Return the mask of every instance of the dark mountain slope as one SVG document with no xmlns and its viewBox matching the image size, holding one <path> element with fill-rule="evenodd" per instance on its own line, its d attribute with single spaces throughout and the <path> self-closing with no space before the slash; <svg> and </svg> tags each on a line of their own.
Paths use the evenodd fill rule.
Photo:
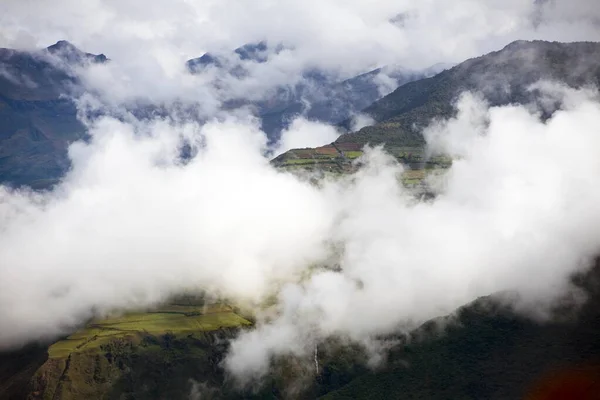
<svg viewBox="0 0 600 400">
<path fill-rule="evenodd" d="M 293 118 L 301 114 L 310 119 L 332 124 L 336 124 L 358 113 L 381 97 L 379 80 L 383 76 L 389 77 L 396 86 L 427 76 L 423 73 L 412 72 L 400 69 L 395 70 L 389 67 L 374 70 L 340 82 L 328 80 L 316 81 L 309 79 L 286 91 L 284 97 L 257 103 L 259 114 L 263 121 L 263 128 L 267 134 L 274 136 L 288 125 Z"/>
<path fill-rule="evenodd" d="M 109 60 L 102 54 L 98 55 L 85 53 L 66 41 L 60 41 L 46 49 L 31 52 L 0 48 L 0 182 L 17 186 L 26 185 L 44 189 L 56 182 L 69 168 L 67 149 L 69 143 L 85 137 L 86 129 L 77 118 L 77 110 L 71 98 L 76 97 L 83 91 L 77 76 L 77 69 L 91 63 L 103 63 Z M 262 120 L 264 129 L 272 141 L 276 141 L 281 130 L 297 115 L 303 113 L 309 118 L 327 122 L 336 123 L 365 107 L 381 97 L 377 81 L 381 73 L 395 80 L 397 85 L 422 76 L 408 71 L 396 71 L 388 68 L 376 70 L 343 82 L 337 81 L 324 71 L 308 70 L 303 72 L 304 80 L 298 85 L 280 88 L 266 100 L 252 103 Z M 218 55 L 206 54 L 198 59 L 190 60 L 187 65 L 190 71 L 196 73 L 209 66 L 220 68 L 240 78 L 244 76 L 244 63 L 263 63 L 272 55 L 281 51 L 282 47 L 269 48 L 265 42 L 243 46 L 235 50 L 230 58 Z M 143 118 L 150 114 L 160 114 L 161 107 L 149 104 L 129 111 Z M 250 104 L 247 100 L 239 99 L 232 102 L 232 108 Z"/>
<path fill-rule="evenodd" d="M 75 68 L 90 63 L 102 63 L 107 61 L 106 56 L 84 53 L 68 42 L 61 41 L 43 50 L 34 52 L 0 49 L 0 182 L 16 185 L 26 184 L 36 187 L 45 187 L 54 182 L 65 172 L 69 164 L 65 154 L 69 143 L 85 136 L 85 127 L 78 121 L 75 105 L 68 97 L 76 94 L 80 90 Z"/>
<path fill-rule="evenodd" d="M 0 397 L 12 399 L 155 398 L 188 399 L 194 381 L 204 384 L 198 387 L 199 395 L 215 399 L 275 399 L 279 398 L 312 399 L 322 395 L 324 399 L 563 399 L 598 400 L 600 376 L 600 262 L 591 271 L 574 278 L 574 282 L 589 296 L 585 305 L 577 310 L 566 300 L 556 309 L 553 321 L 540 324 L 514 313 L 510 307 L 501 305 L 492 297 L 480 299 L 460 309 L 453 315 L 430 321 L 410 334 L 409 340 L 401 334 L 391 338 L 404 343 L 391 349 L 388 366 L 377 372 L 369 372 L 362 363 L 367 357 L 361 348 L 332 340 L 319 346 L 319 374 L 315 376 L 312 362 L 304 363 L 284 357 L 278 360 L 258 392 L 247 390 L 240 392 L 226 378 L 220 364 L 228 348 L 227 340 L 250 323 L 226 307 L 202 311 L 180 306 L 155 310 L 142 319 L 136 314 L 95 323 L 48 348 L 32 347 L 13 353 L 0 355 Z M 568 390 L 564 397 L 524 397 L 535 390 Z M 132 329 L 131 321 L 136 321 L 136 329 Z M 290 395 L 289 387 L 297 390 Z M 200 321 L 199 325 L 187 320 Z"/>
<path fill-rule="evenodd" d="M 72 92 L 77 84 L 77 79 L 74 67 L 83 66 L 87 63 L 103 63 L 108 60 L 103 54 L 98 55 L 82 52 L 69 42 L 61 41 L 40 51 L 23 51 L 0 48 L 0 95 L 5 98 L 13 100 L 44 101 L 57 100 L 60 96 Z"/>
<path fill-rule="evenodd" d="M 428 125 L 433 118 L 445 118 L 454 114 L 453 103 L 462 92 L 468 90 L 482 92 L 491 105 L 499 105 L 511 103 L 525 103 L 534 99 L 528 87 L 540 80 L 555 80 L 574 87 L 590 84 L 598 85 L 600 81 L 600 43 L 590 42 L 565 43 L 538 41 L 516 41 L 499 51 L 466 61 L 452 68 L 430 78 L 407 83 L 365 109 L 364 113 L 369 115 L 378 123 L 354 133 L 342 135 L 337 142 L 365 143 L 386 143 L 392 146 L 418 146 L 423 144 L 422 128 Z M 348 127 L 349 121 L 341 124 Z"/>
<path fill-rule="evenodd" d="M 589 294 L 589 300 L 579 312 L 560 310 L 553 322 L 540 324 L 514 314 L 509 308 L 496 305 L 488 299 L 483 299 L 461 309 L 444 334 L 429 334 L 430 338 L 397 348 L 392 354 L 392 362 L 388 369 L 377 373 L 365 374 L 342 389 L 328 394 L 324 399 L 454 399 L 600 399 L 600 263 L 589 272 L 574 279 Z M 435 322 L 425 324 L 418 336 L 428 331 L 434 332 Z"/>
</svg>

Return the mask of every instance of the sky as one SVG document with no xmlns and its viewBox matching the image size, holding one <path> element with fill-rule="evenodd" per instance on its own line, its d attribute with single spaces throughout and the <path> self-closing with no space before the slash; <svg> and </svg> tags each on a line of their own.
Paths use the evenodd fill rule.
<svg viewBox="0 0 600 400">
<path fill-rule="evenodd" d="M 316 66 L 347 77 L 385 64 L 420 69 L 440 62 L 451 63 L 499 49 L 515 39 L 600 40 L 600 8 L 591 1 L 454 0 L 393 1 L 321 0 L 91 1 L 44 1 L 4 0 L 0 8 L 0 46 L 33 49 L 67 39 L 85 51 L 106 54 L 113 62 L 80 70 L 89 93 L 76 100 L 81 109 L 109 106 L 121 111 L 133 98 L 164 103 L 170 117 L 144 120 L 106 116 L 86 123 L 92 140 L 69 147 L 73 168 L 52 191 L 35 192 L 0 186 L 0 323 L 0 350 L 67 333 L 91 317 L 154 306 L 181 291 L 202 289 L 257 308 L 258 326 L 235 340 L 225 366 L 235 376 L 258 377 L 267 372 L 271 355 L 310 355 L 316 343 L 336 334 L 364 343 L 379 334 L 397 331 L 451 311 L 481 295 L 514 290 L 523 313 L 542 320 L 555 300 L 573 290 L 568 275 L 585 269 L 600 248 L 600 158 L 600 105 L 596 88 L 578 90 L 547 82 L 541 91 L 561 105 L 561 110 L 545 123 L 536 108 L 514 105 L 491 108 L 478 93 L 465 93 L 457 104 L 457 117 L 431 124 L 424 132 L 430 151 L 454 155 L 456 161 L 447 173 L 430 184 L 439 192 L 435 201 L 419 202 L 397 181 L 403 168 L 380 148 L 367 149 L 361 170 L 350 176 L 314 185 L 309 180 L 273 169 L 265 155 L 270 147 L 257 119 L 247 110 L 223 111 L 221 102 L 241 94 L 267 91 L 281 83 L 298 81 L 300 71 Z M 261 39 L 287 48 L 262 65 L 252 65 L 249 80 L 225 79 L 218 91 L 212 86 L 215 76 L 192 76 L 184 71 L 185 61 L 206 51 L 223 52 Z M 298 117 L 283 133 L 278 150 L 330 143 L 338 134 L 332 126 Z M 177 118 L 175 100 L 200 105 L 201 120 Z M 198 156 L 184 164 L 178 157 L 183 138 L 195 147 Z M 278 299 L 271 310 L 262 310 L 257 306 L 272 298 Z"/>
<path fill-rule="evenodd" d="M 104 100 L 115 106 L 145 98 L 157 103 L 171 102 L 176 98 L 184 101 L 201 103 L 205 117 L 214 115 L 224 101 L 242 98 L 262 99 L 283 85 L 293 85 L 301 80 L 302 72 L 316 68 L 342 80 L 381 66 L 389 66 L 418 71 L 436 64 L 449 65 L 499 49 L 517 39 L 537 39 L 567 41 L 600 40 L 600 13 L 593 0 L 451 0 L 425 0 L 417 2 L 410 0 L 327 0 L 261 0 L 249 2 L 244 0 L 174 0 L 169 2 L 132 0 L 92 0 L 84 2 L 72 0 L 4 0 L 0 17 L 0 46 L 12 48 L 42 48 L 61 40 L 68 40 L 84 51 L 105 54 L 113 61 L 109 67 L 87 70 L 86 75 L 90 89 L 103 94 Z M 220 90 L 210 90 L 186 73 L 185 62 L 207 52 L 230 55 L 232 50 L 247 43 L 254 43 L 265 40 L 274 48 L 282 44 L 286 50 L 270 57 L 266 64 L 247 63 L 248 79 L 239 80 L 221 76 Z M 389 88 L 381 79 L 381 90 L 388 94 Z"/>
<path fill-rule="evenodd" d="M 180 71 L 185 60 L 200 56 L 206 51 L 216 52 L 233 49 L 244 44 L 264 40 L 293 48 L 293 55 L 283 53 L 277 61 L 278 67 L 287 70 L 309 66 L 339 70 L 346 77 L 383 65 L 398 64 L 408 68 L 424 68 L 437 63 L 455 63 L 502 47 L 515 39 L 537 39 L 567 41 L 600 39 L 600 12 L 594 0 L 554 0 L 538 1 L 516 0 L 425 0 L 417 2 L 410 0 L 327 0 L 259 0 L 250 2 L 243 0 L 174 0 L 169 2 L 132 0 L 57 0 L 50 2 L 38 0 L 4 0 L 0 20 L 0 46 L 20 48 L 45 47 L 59 40 L 68 40 L 88 52 L 103 53 L 112 59 L 129 66 L 150 69 L 168 79 Z"/>
</svg>

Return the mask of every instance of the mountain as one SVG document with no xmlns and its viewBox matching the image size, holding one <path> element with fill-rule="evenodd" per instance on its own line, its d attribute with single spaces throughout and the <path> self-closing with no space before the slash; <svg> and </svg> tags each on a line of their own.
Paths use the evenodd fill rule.
<svg viewBox="0 0 600 400">
<path fill-rule="evenodd" d="M 79 399 L 83 398 L 104 399 L 122 398 L 141 399 L 187 399 L 191 398 L 230 399 L 271 399 L 285 397 L 285 391 L 299 376 L 309 371 L 289 360 L 281 359 L 275 367 L 275 372 L 261 388 L 241 392 L 234 382 L 228 380 L 222 366 L 231 339 L 252 325 L 251 318 L 242 314 L 238 309 L 222 303 L 206 303 L 201 299 L 195 298 L 190 301 L 176 301 L 147 312 L 130 313 L 113 318 L 91 322 L 85 327 L 64 338 L 46 346 L 37 344 L 11 353 L 0 354 L 0 399 Z M 318 356 L 325 371 L 317 387 L 308 382 L 301 398 L 315 398 L 318 393 L 338 389 L 368 370 L 359 361 L 366 356 L 358 346 L 346 346 L 341 341 L 330 340 Z"/>
<path fill-rule="evenodd" d="M 92 63 L 104 63 L 108 61 L 107 57 L 103 54 L 96 55 L 94 54 L 84 52 L 80 50 L 68 41 L 62 40 L 46 48 L 49 53 L 57 57 L 71 65 L 77 64 L 81 65 L 87 62 Z"/>
<path fill-rule="evenodd" d="M 375 101 L 382 97 L 382 92 L 409 82 L 428 76 L 426 73 L 416 72 L 388 66 L 380 68 L 340 82 L 327 78 L 317 79 L 310 77 L 294 87 L 288 97 L 279 102 L 258 102 L 259 114 L 262 119 L 265 132 L 272 133 L 285 128 L 291 119 L 300 114 L 309 119 L 332 124 L 336 124 L 355 115 Z"/>
<path fill-rule="evenodd" d="M 0 97 L 18 101 L 49 101 L 59 99 L 61 95 L 70 94 L 78 85 L 77 74 L 74 68 L 83 66 L 87 63 L 103 63 L 109 61 L 104 54 L 96 55 L 83 52 L 67 41 L 60 41 L 55 44 L 39 51 L 22 51 L 4 48 L 0 48 Z"/>
<path fill-rule="evenodd" d="M 0 49 L 0 182 L 37 187 L 46 187 L 56 181 L 69 167 L 66 151 L 68 144 L 85 136 L 85 129 L 78 119 L 75 104 L 68 98 L 80 91 L 76 68 L 91 63 L 103 63 L 108 61 L 104 55 L 95 55 L 81 51 L 67 41 L 61 41 L 45 49 L 31 52 L 8 49 Z"/>
<path fill-rule="evenodd" d="M 236 61 L 251 61 L 261 63 L 268 61 L 270 50 L 265 40 L 257 43 L 250 43 L 242 46 L 234 50 L 232 54 L 218 54 L 206 53 L 198 58 L 187 60 L 186 65 L 189 71 L 193 73 L 199 73 L 204 69 L 210 67 L 223 68 Z M 278 54 L 284 47 L 279 46 L 273 50 L 273 54 Z M 229 73 L 234 73 L 234 71 L 230 69 Z"/>
<path fill-rule="evenodd" d="M 286 128 L 291 120 L 298 115 L 304 115 L 306 118 L 332 124 L 336 124 L 353 116 L 381 97 L 384 93 L 405 83 L 433 75 L 448 66 L 439 64 L 422 71 L 410 71 L 397 66 L 382 67 L 348 79 L 340 80 L 334 72 L 311 68 L 301 72 L 297 84 L 279 86 L 263 100 L 251 101 L 244 99 L 235 99 L 230 102 L 232 108 L 244 105 L 253 105 L 262 121 L 262 128 L 273 142 L 277 140 L 281 131 Z M 209 68 L 216 68 L 241 80 L 248 75 L 248 63 L 262 64 L 285 49 L 282 45 L 271 47 L 263 41 L 238 47 L 232 53 L 220 54 L 207 53 L 200 57 L 187 61 L 188 70 L 192 73 L 201 73 Z"/>
<path fill-rule="evenodd" d="M 46 188 L 57 182 L 71 166 L 66 153 L 69 143 L 86 137 L 86 129 L 77 117 L 77 110 L 72 98 L 78 96 L 84 90 L 78 78 L 78 69 L 90 64 L 108 62 L 107 56 L 83 52 L 67 41 L 60 41 L 45 49 L 37 51 L 22 51 L 10 49 L 0 49 L 0 183 L 17 186 L 26 185 L 36 188 Z M 303 113 L 309 118 L 336 124 L 381 97 L 378 81 L 384 74 L 393 87 L 422 75 L 389 67 L 376 70 L 342 82 L 335 80 L 330 73 L 314 69 L 304 71 L 302 83 L 278 88 L 273 95 L 264 100 L 252 103 L 262 120 L 263 127 L 271 141 L 276 141 L 281 131 L 293 117 Z M 199 73 L 207 67 L 221 68 L 241 79 L 247 72 L 243 67 L 248 63 L 263 63 L 283 50 L 282 46 L 270 47 L 264 42 L 242 46 L 226 56 L 208 53 L 197 59 L 188 61 L 187 66 L 191 73 Z M 138 116 L 161 114 L 161 107 L 149 103 L 129 111 Z M 226 106 L 232 108 L 250 104 L 246 99 L 235 99 Z"/>
<path fill-rule="evenodd" d="M 341 389 L 327 394 L 323 399 L 331 400 L 354 399 L 490 399 L 569 399 L 592 400 L 600 399 L 600 261 L 589 272 L 573 277 L 574 281 L 588 296 L 587 302 L 576 312 L 565 303 L 557 307 L 554 318 L 550 322 L 539 323 L 515 314 L 509 307 L 496 303 L 490 298 L 480 299 L 458 310 L 455 315 L 424 324 L 422 328 L 412 333 L 412 339 L 392 350 L 388 367 L 375 373 L 366 373 Z"/>
<path fill-rule="evenodd" d="M 205 304 L 196 301 L 176 302 L 145 313 L 135 313 L 100 321 L 92 321 L 86 327 L 47 347 L 36 345 L 8 354 L 0 354 L 0 397 L 4 399 L 78 399 L 82 398 L 181 399 L 276 399 L 280 398 L 341 400 L 350 399 L 539 399 L 598 399 L 600 376 L 600 260 L 590 271 L 572 277 L 573 281 L 587 296 L 587 303 L 576 309 L 568 299 L 558 304 L 550 321 L 539 323 L 514 312 L 508 303 L 499 301 L 503 295 L 483 297 L 458 309 L 455 313 L 429 321 L 408 334 L 396 333 L 385 338 L 396 343 L 389 351 L 387 364 L 374 371 L 362 364 L 366 358 L 364 349 L 333 338 L 318 346 L 319 369 L 317 374 L 312 359 L 304 363 L 285 357 L 276 360 L 272 373 L 256 389 L 241 389 L 227 378 L 221 364 L 228 349 L 228 340 L 253 323 L 238 310 L 225 304 Z"/>
<path fill-rule="evenodd" d="M 425 143 L 420 131 L 434 118 L 446 118 L 454 114 L 453 104 L 461 92 L 468 90 L 482 92 L 492 106 L 513 103 L 526 103 L 533 100 L 534 96 L 528 87 L 540 80 L 555 80 L 573 87 L 579 87 L 586 84 L 600 84 L 600 43 L 592 42 L 563 43 L 539 41 L 515 41 L 501 50 L 463 62 L 430 78 L 407 83 L 362 111 L 376 122 L 373 126 L 365 127 L 357 132 L 343 135 L 336 141 L 340 143 L 385 143 L 390 146 L 420 146 Z M 345 121 L 342 126 L 349 127 L 351 121 Z"/>
<path fill-rule="evenodd" d="M 275 166 L 289 170 L 308 170 L 338 174 L 353 170 L 352 161 L 361 155 L 364 144 L 385 144 L 387 151 L 393 155 L 402 163 L 411 167 L 405 174 L 404 182 L 411 186 L 419 186 L 427 174 L 450 165 L 450 161 L 443 157 L 425 158 L 424 139 L 421 132 L 435 118 L 445 119 L 455 114 L 454 103 L 462 92 L 469 90 L 483 93 L 490 106 L 514 103 L 525 104 L 536 100 L 535 91 L 530 90 L 531 85 L 541 80 L 554 80 L 576 88 L 585 85 L 600 85 L 600 43 L 592 42 L 563 43 L 540 41 L 516 41 L 498 51 L 468 60 L 431 77 L 410 82 L 401 86 L 391 93 L 361 111 L 376 122 L 357 131 L 343 134 L 332 144 L 314 149 L 294 149 L 276 157 L 272 162 Z M 339 124 L 340 129 L 350 130 L 352 120 L 345 120 Z"/>
</svg>

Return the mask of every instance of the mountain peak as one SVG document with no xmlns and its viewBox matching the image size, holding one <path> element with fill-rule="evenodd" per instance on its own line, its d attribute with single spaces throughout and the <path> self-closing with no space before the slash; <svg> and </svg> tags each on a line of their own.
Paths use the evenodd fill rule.
<svg viewBox="0 0 600 400">
<path fill-rule="evenodd" d="M 525 46 L 530 45 L 534 42 L 526 40 L 515 40 L 504 47 L 503 49 L 508 49 L 519 48 Z"/>
<path fill-rule="evenodd" d="M 107 57 L 103 54 L 96 55 L 94 54 L 84 52 L 68 41 L 64 40 L 61 40 L 46 48 L 46 51 L 55 56 L 70 64 L 80 64 L 84 62 L 103 63 L 108 61 Z"/>
<path fill-rule="evenodd" d="M 74 51 L 81 52 L 78 48 L 71 43 L 65 40 L 61 40 L 52 45 L 47 47 L 47 50 L 51 52 L 52 53 L 63 51 Z"/>
<path fill-rule="evenodd" d="M 236 64 L 249 61 L 259 63 L 263 63 L 267 61 L 270 55 L 279 53 L 285 48 L 282 44 L 272 47 L 265 40 L 257 42 L 248 43 L 241 46 L 228 53 L 214 53 L 208 52 L 200 57 L 188 60 L 186 64 L 189 71 L 193 73 L 199 72 L 203 69 L 210 66 L 218 68 L 221 68 L 228 64 Z M 234 65 L 232 73 L 235 75 L 242 73 L 239 67 Z"/>
</svg>

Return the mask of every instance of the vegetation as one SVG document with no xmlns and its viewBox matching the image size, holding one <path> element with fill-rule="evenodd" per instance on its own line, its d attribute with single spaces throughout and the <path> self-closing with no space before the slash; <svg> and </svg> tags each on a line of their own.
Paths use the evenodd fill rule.
<svg viewBox="0 0 600 400">
<path fill-rule="evenodd" d="M 149 312 L 132 313 L 92 322 L 82 329 L 44 349 L 32 348 L 4 356 L 22 362 L 12 369 L 3 363 L 8 370 L 0 376 L 6 378 L 6 384 L 0 387 L 0 398 L 25 398 L 24 393 L 28 393 L 31 399 L 53 399 L 108 398 L 127 396 L 135 398 L 187 398 L 190 391 L 190 379 L 196 377 L 213 378 L 221 383 L 224 379 L 218 365 L 227 343 L 220 340 L 233 337 L 238 330 L 250 325 L 249 321 L 234 312 L 233 308 L 224 304 L 201 304 L 180 297 L 179 303 L 196 303 L 191 305 L 175 304 L 166 305 Z"/>
<path fill-rule="evenodd" d="M 483 298 L 458 310 L 455 314 L 428 322 L 408 335 L 399 334 L 388 338 L 399 343 L 388 353 L 388 364 L 373 372 L 363 364 L 367 357 L 363 348 L 338 338 L 332 338 L 318 346 L 319 370 L 317 375 L 312 356 L 306 359 L 275 357 L 271 373 L 258 387 L 239 390 L 225 375 L 221 363 L 228 348 L 228 340 L 250 323 L 224 304 L 204 308 L 207 314 L 193 315 L 200 310 L 197 306 L 169 306 L 147 313 L 135 313 L 90 323 L 86 328 L 51 346 L 48 355 L 41 347 L 31 347 L 16 353 L 3 355 L 0 365 L 0 399 L 66 399 L 95 398 L 153 399 L 157 398 L 188 399 L 191 392 L 213 399 L 275 399 L 284 398 L 307 399 L 319 398 L 326 399 L 476 399 L 539 398 L 536 393 L 552 390 L 567 390 L 567 398 L 594 399 L 598 397 L 573 397 L 570 393 L 600 393 L 593 388 L 600 380 L 600 262 L 589 273 L 574 277 L 573 282 L 588 294 L 588 302 L 578 310 L 567 299 L 556 306 L 554 321 L 541 324 L 514 313 L 508 303 L 499 303 L 496 297 Z M 193 331 L 185 320 L 196 321 L 217 316 Z"/>
<path fill-rule="evenodd" d="M 319 355 L 322 370 L 316 381 L 313 359 L 299 360 L 285 357 L 275 358 L 273 373 L 259 386 L 241 393 L 234 383 L 227 380 L 221 364 L 228 347 L 228 340 L 251 323 L 234 313 L 231 307 L 220 303 L 202 308 L 203 314 L 195 315 L 201 309 L 194 306 L 168 305 L 147 313 L 134 313 L 90 323 L 85 328 L 50 346 L 47 354 L 43 348 L 26 349 L 11 355 L 11 360 L 23 360 L 8 371 L 0 370 L 5 383 L 0 388 L 0 397 L 11 399 L 78 399 L 82 398 L 107 399 L 119 398 L 136 399 L 188 399 L 191 392 L 211 398 L 238 399 L 274 399 L 284 397 L 315 398 L 319 395 L 337 389 L 367 371 L 361 360 L 366 356 L 360 347 L 332 339 L 320 346 Z"/>
<path fill-rule="evenodd" d="M 291 150 L 273 159 L 272 164 L 280 169 L 296 173 L 310 172 L 327 173 L 334 176 L 351 173 L 357 170 L 356 160 L 360 158 L 364 153 L 361 146 L 351 143 L 346 143 L 342 145 L 329 145 L 313 149 L 297 149 Z M 397 159 L 397 161 L 406 167 L 401 177 L 402 183 L 408 188 L 422 188 L 426 190 L 425 179 L 428 175 L 441 173 L 451 165 L 451 158 L 438 155 L 431 157 L 427 157 L 422 147 L 390 146 L 385 150 Z"/>
<path fill-rule="evenodd" d="M 600 263 L 596 263 L 595 269 L 573 280 L 589 294 L 589 301 L 577 312 L 566 302 L 557 307 L 554 322 L 540 323 L 516 314 L 507 306 L 500 305 L 492 298 L 481 299 L 459 310 L 455 316 L 445 318 L 443 334 L 436 333 L 439 322 L 427 323 L 408 340 L 391 352 L 389 366 L 382 371 L 364 374 L 339 390 L 328 393 L 323 399 L 331 400 L 352 399 L 388 399 L 392 398 L 413 399 L 552 399 L 598 399 L 600 376 Z M 551 388 L 563 396 L 536 397 L 541 391 L 547 393 Z"/>
<path fill-rule="evenodd" d="M 461 93 L 468 90 L 482 92 L 491 105 L 535 102 L 535 91 L 530 91 L 529 86 L 541 80 L 556 80 L 574 87 L 579 87 L 586 84 L 600 84 L 600 43 L 591 42 L 567 43 L 536 41 L 516 41 L 499 51 L 466 61 L 431 78 L 414 81 L 401 86 L 389 95 L 375 102 L 363 111 L 376 121 L 375 125 L 366 127 L 356 132 L 343 135 L 334 143 L 339 145 L 349 143 L 360 144 L 380 144 L 384 143 L 388 146 L 403 146 L 422 147 L 424 143 L 422 129 L 429 125 L 434 119 L 443 119 L 453 116 L 455 112 L 453 105 Z M 349 119 L 340 125 L 346 129 L 351 125 Z"/>
<path fill-rule="evenodd" d="M 209 331 L 250 325 L 251 323 L 242 317 L 236 314 L 230 306 L 218 304 L 204 307 L 198 306 L 169 305 L 152 312 L 142 313 L 132 313 L 117 317 L 92 322 L 83 329 L 56 343 L 49 347 L 48 353 L 50 358 L 62 358 L 67 357 L 73 353 L 78 353 L 101 348 L 101 346 L 118 338 L 124 338 L 142 333 L 150 335 L 163 335 L 168 333 L 180 336 Z"/>
</svg>

